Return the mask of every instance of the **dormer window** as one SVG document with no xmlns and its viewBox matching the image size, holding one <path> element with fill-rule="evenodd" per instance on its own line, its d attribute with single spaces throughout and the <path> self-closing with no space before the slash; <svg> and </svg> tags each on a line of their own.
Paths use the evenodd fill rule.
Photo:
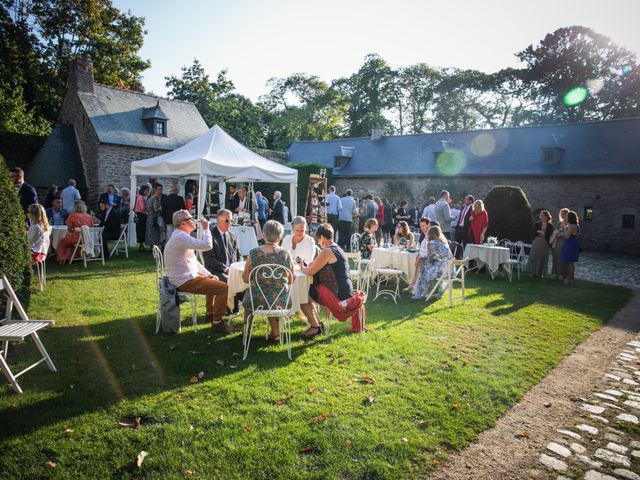
<svg viewBox="0 0 640 480">
<path fill-rule="evenodd" d="M 167 127 L 168 117 L 165 115 L 160 106 L 160 101 L 158 100 L 155 106 L 143 109 L 142 120 L 150 134 L 158 136 L 168 136 Z"/>
<path fill-rule="evenodd" d="M 565 149 L 562 136 L 554 134 L 552 134 L 545 143 L 542 147 L 543 157 L 543 164 L 553 164 L 558 162 L 562 159 Z"/>
</svg>

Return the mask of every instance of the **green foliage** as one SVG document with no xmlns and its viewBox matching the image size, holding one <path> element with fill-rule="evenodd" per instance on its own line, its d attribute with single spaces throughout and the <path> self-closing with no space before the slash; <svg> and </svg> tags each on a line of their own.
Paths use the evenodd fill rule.
<svg viewBox="0 0 640 480">
<path fill-rule="evenodd" d="M 25 309 L 29 307 L 30 295 L 31 265 L 30 251 L 27 242 L 25 224 L 25 216 L 20 205 L 18 196 L 14 185 L 10 177 L 3 158 L 0 158 L 0 269 L 8 278 L 12 286 Z M 0 300 L 0 311 L 4 312 L 6 300 L 4 294 Z"/>
<path fill-rule="evenodd" d="M 489 221 L 488 236 L 494 236 L 500 239 L 508 239 L 514 241 L 523 241 L 530 244 L 533 221 L 533 217 L 531 207 L 525 193 L 520 187 L 508 186 L 495 186 L 490 191 L 484 200 L 485 207 L 489 216 Z"/>
</svg>

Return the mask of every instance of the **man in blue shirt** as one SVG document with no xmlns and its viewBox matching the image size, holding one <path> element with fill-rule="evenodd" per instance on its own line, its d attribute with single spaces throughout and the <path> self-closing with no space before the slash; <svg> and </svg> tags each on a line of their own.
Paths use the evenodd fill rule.
<svg viewBox="0 0 640 480">
<path fill-rule="evenodd" d="M 327 218 L 328 223 L 332 225 L 334 232 L 338 232 L 338 218 L 339 212 L 342 206 L 340 197 L 336 194 L 336 190 L 335 186 L 330 186 L 329 191 L 326 198 Z"/>
<path fill-rule="evenodd" d="M 352 197 L 353 193 L 351 189 L 347 189 L 345 197 L 341 198 L 341 207 L 339 211 L 339 232 L 338 243 L 341 248 L 347 252 L 350 248 L 350 240 L 352 229 L 353 216 L 358 214 L 358 209 L 356 200 Z"/>
<path fill-rule="evenodd" d="M 257 205 L 257 209 L 258 219 L 261 229 L 267 221 L 267 212 L 268 202 L 264 197 L 261 192 L 256 192 L 255 195 Z"/>
</svg>

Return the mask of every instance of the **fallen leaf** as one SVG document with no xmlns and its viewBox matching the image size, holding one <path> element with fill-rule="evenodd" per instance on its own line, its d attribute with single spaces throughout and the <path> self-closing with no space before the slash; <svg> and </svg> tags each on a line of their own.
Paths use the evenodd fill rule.
<svg viewBox="0 0 640 480">
<path fill-rule="evenodd" d="M 134 424 L 136 429 L 140 429 L 141 427 L 141 417 L 137 416 L 134 420 Z"/>
<path fill-rule="evenodd" d="M 64 434 L 68 437 L 69 437 L 73 434 L 74 430 L 72 429 L 67 428 L 64 430 Z"/>
<path fill-rule="evenodd" d="M 118 428 L 133 428 L 134 426 L 133 424 L 125 422 L 120 422 L 120 420 L 117 424 Z"/>
<path fill-rule="evenodd" d="M 321 423 L 325 421 L 329 418 L 329 414 L 328 413 L 324 413 L 320 415 L 313 418 L 313 422 L 317 423 Z"/>
<path fill-rule="evenodd" d="M 224 366 L 225 363 L 224 360 L 217 360 L 216 363 L 221 366 Z"/>
<path fill-rule="evenodd" d="M 529 432 L 525 431 L 524 432 L 518 433 L 515 436 L 515 438 L 529 438 L 530 436 Z"/>
<path fill-rule="evenodd" d="M 137 469 L 140 469 L 145 458 L 148 454 L 149 453 L 145 451 L 141 451 L 138 455 L 136 459 L 136 465 Z"/>
<path fill-rule="evenodd" d="M 248 433 L 250 430 L 248 426 L 249 425 L 243 425 L 242 430 L 244 431 L 242 432 Z"/>
<path fill-rule="evenodd" d="M 550 408 L 552 405 L 552 403 L 550 402 L 546 402 L 545 404 L 544 402 L 544 407 L 546 408 Z"/>
<path fill-rule="evenodd" d="M 209 393 L 207 395 L 208 398 L 213 398 L 213 394 Z"/>
<path fill-rule="evenodd" d="M 306 445 L 300 449 L 300 453 L 308 453 L 313 451 L 316 450 L 316 446 L 314 445 Z"/>
<path fill-rule="evenodd" d="M 408 443 L 408 439 L 404 437 L 402 437 L 401 436 L 400 441 L 404 443 Z"/>
<path fill-rule="evenodd" d="M 202 379 L 205 375 L 206 374 L 202 371 L 197 374 L 198 379 Z"/>
<path fill-rule="evenodd" d="M 238 368 L 237 367 L 236 365 L 230 365 L 229 368 L 234 369 Z"/>
<path fill-rule="evenodd" d="M 317 390 L 317 388 L 315 387 L 309 387 L 308 391 L 312 394 L 316 392 Z"/>
<path fill-rule="evenodd" d="M 193 384 L 198 382 L 198 378 L 196 376 L 193 376 L 192 378 L 191 376 L 190 383 Z"/>
<path fill-rule="evenodd" d="M 276 402 L 275 405 L 280 406 L 285 405 L 292 397 L 293 399 L 293 395 L 288 395 L 284 397 Z"/>
<path fill-rule="evenodd" d="M 189 354 L 194 355 L 204 355 L 205 353 L 206 352 L 194 351 L 193 350 L 189 352 L 191 353 Z"/>
<path fill-rule="evenodd" d="M 434 466 L 439 464 L 440 463 L 437 459 L 433 459 L 432 461 L 432 465 L 434 465 Z"/>
<path fill-rule="evenodd" d="M 240 354 L 236 352 L 232 352 L 232 356 L 233 356 L 235 357 L 240 356 Z"/>
<path fill-rule="evenodd" d="M 367 404 L 370 405 L 374 403 L 375 402 L 375 398 L 372 396 L 368 396 L 368 398 L 366 400 Z"/>
<path fill-rule="evenodd" d="M 74 389 L 74 385 L 72 383 L 70 386 L 69 384 L 69 387 L 72 391 Z"/>
<path fill-rule="evenodd" d="M 364 376 L 362 377 L 361 378 L 361 382 L 365 383 L 374 384 L 375 384 L 375 379 L 372 377 L 368 376 Z"/>
<path fill-rule="evenodd" d="M 447 370 L 451 368 L 450 367 L 449 364 L 445 363 L 444 363 L 439 367 L 443 370 Z"/>
<path fill-rule="evenodd" d="M 189 470 L 187 470 L 184 472 L 184 476 L 188 478 L 189 478 L 193 477 L 193 472 Z"/>
<path fill-rule="evenodd" d="M 351 440 L 348 439 L 344 441 L 344 445 L 345 447 L 349 447 L 351 444 Z"/>
<path fill-rule="evenodd" d="M 50 469 L 52 470 L 56 468 L 57 465 L 58 464 L 51 461 L 49 461 L 44 464 L 44 466 L 45 468 Z"/>
</svg>

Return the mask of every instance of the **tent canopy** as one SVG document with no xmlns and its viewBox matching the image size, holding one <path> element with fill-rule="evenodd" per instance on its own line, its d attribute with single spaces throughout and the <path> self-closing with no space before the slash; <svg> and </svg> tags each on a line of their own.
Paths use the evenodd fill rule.
<svg viewBox="0 0 640 480">
<path fill-rule="evenodd" d="M 173 151 L 153 158 L 131 162 L 131 175 L 164 176 L 198 176 L 205 175 L 211 179 L 223 180 L 229 182 L 259 182 L 290 183 L 297 184 L 298 171 L 262 157 L 241 144 L 229 135 L 219 126 L 215 125 L 201 136 Z"/>
</svg>

